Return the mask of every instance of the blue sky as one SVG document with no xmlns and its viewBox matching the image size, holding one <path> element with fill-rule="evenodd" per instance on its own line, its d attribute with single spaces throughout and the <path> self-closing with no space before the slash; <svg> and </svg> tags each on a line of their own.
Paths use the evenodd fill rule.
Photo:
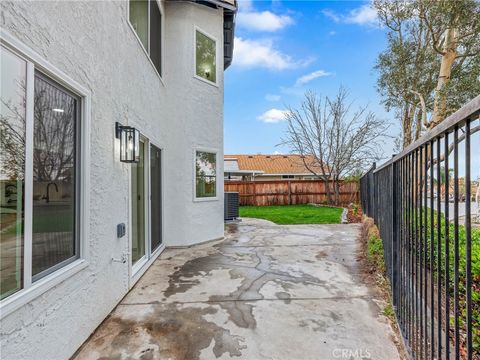
<svg viewBox="0 0 480 360">
<path fill-rule="evenodd" d="M 286 127 L 281 115 L 287 104 L 295 108 L 301 101 L 304 93 L 308 88 L 324 95 L 334 95 L 342 85 L 348 88 L 357 105 L 366 105 L 381 118 L 392 124 L 389 132 L 396 135 L 399 130 L 393 114 L 386 113 L 375 88 L 377 74 L 373 70 L 377 54 L 386 47 L 385 31 L 376 25 L 375 13 L 370 6 L 370 2 L 354 1 L 255 1 L 239 0 L 240 9 L 237 17 L 235 50 L 232 66 L 225 72 L 225 153 L 288 153 L 290 149 L 277 146 Z M 392 154 L 392 140 L 385 145 L 385 158 Z"/>
</svg>

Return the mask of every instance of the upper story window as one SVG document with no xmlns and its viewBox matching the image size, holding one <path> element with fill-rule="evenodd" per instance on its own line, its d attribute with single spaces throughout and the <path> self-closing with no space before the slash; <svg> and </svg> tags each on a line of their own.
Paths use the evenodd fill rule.
<svg viewBox="0 0 480 360">
<path fill-rule="evenodd" d="M 210 37 L 201 31 L 197 29 L 195 31 L 195 44 L 196 48 L 195 57 L 195 75 L 212 83 L 216 83 L 216 40 Z"/>
<path fill-rule="evenodd" d="M 80 118 L 81 98 L 53 80 L 35 69 L 35 65 L 1 45 L 1 84 L 2 90 L 0 106 L 0 248 L 2 266 L 0 280 L 0 299 L 5 298 L 79 258 L 80 183 L 79 178 Z"/>
<path fill-rule="evenodd" d="M 196 194 L 196 198 L 212 198 L 216 197 L 216 152 L 196 151 L 195 154 L 196 157 L 195 162 Z"/>
<path fill-rule="evenodd" d="M 162 76 L 162 15 L 157 0 L 129 0 L 129 20 L 131 25 L 135 31 L 143 47 L 148 54 L 159 75 Z"/>
</svg>

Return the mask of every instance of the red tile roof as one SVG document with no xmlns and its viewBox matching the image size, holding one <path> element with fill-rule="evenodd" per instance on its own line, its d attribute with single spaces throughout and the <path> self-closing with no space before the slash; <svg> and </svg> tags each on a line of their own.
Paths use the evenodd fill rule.
<svg viewBox="0 0 480 360">
<path fill-rule="evenodd" d="M 225 155 L 224 159 L 237 159 L 239 170 L 257 170 L 264 171 L 265 174 L 312 174 L 304 165 L 304 159 L 310 168 L 314 169 L 318 174 L 322 173 L 319 165 L 313 156 L 306 156 L 302 158 L 302 156 L 293 154 L 285 155 L 251 155 L 239 154 L 235 155 Z"/>
</svg>

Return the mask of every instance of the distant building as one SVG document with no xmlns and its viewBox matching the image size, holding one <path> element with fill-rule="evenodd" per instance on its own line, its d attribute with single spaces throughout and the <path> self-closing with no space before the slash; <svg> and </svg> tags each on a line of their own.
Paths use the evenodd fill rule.
<svg viewBox="0 0 480 360">
<path fill-rule="evenodd" d="M 237 181 L 242 180 L 284 180 L 288 179 L 293 180 L 314 180 L 319 179 L 309 169 L 314 170 L 318 175 L 322 174 L 321 168 L 314 156 L 303 156 L 295 154 L 283 155 L 252 155 L 245 154 L 241 155 L 224 155 L 224 172 L 225 180 Z M 329 171 L 328 166 L 325 171 Z M 331 175 L 328 172 L 327 176 Z"/>
</svg>

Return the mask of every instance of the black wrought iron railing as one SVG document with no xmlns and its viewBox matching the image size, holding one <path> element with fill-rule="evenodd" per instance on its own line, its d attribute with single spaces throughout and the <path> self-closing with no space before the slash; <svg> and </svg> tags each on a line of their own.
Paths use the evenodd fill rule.
<svg viewBox="0 0 480 360">
<path fill-rule="evenodd" d="M 393 303 L 400 328 L 411 357 L 417 359 L 480 359 L 480 157 L 480 94 L 420 139 L 379 167 L 374 166 L 361 178 L 361 204 L 365 214 L 373 218 L 379 228 L 383 243 L 386 266 L 391 285 Z"/>
</svg>

